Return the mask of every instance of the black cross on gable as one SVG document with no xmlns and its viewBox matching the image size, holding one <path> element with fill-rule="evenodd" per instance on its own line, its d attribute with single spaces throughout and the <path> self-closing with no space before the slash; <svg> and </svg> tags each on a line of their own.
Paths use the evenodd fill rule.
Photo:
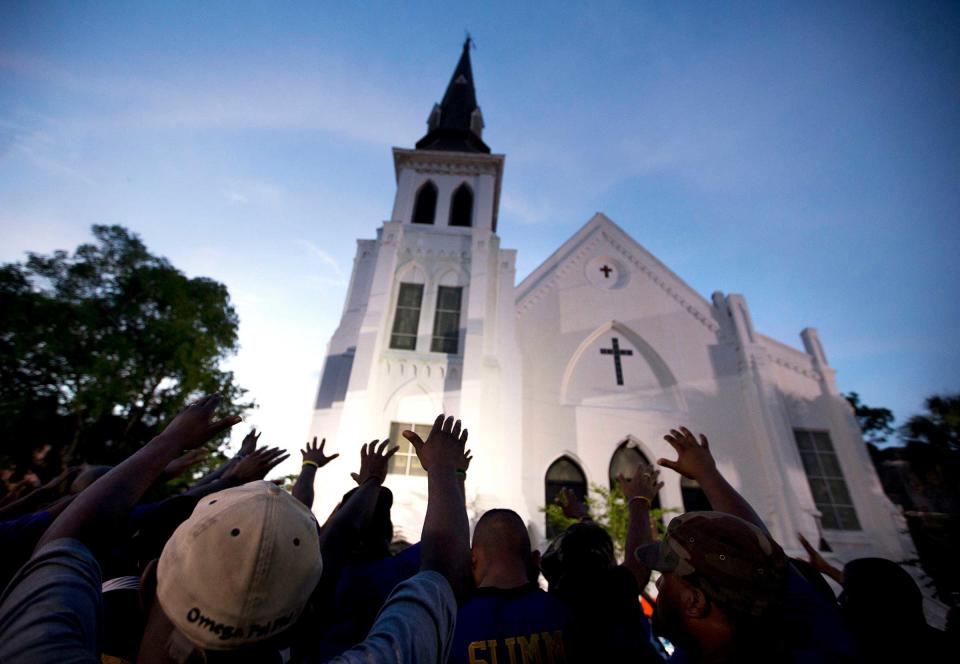
<svg viewBox="0 0 960 664">
<path fill-rule="evenodd" d="M 614 270 L 607 265 L 603 265 L 603 267 L 599 268 L 600 271 L 604 273 L 605 279 L 608 279 L 610 275 L 613 271 Z"/>
<path fill-rule="evenodd" d="M 614 355 L 614 362 L 617 386 L 621 386 L 624 384 L 621 360 L 621 356 L 629 356 L 633 354 L 632 350 L 619 348 L 619 341 L 617 337 L 612 337 L 612 349 L 603 348 L 599 349 L 602 355 Z"/>
</svg>

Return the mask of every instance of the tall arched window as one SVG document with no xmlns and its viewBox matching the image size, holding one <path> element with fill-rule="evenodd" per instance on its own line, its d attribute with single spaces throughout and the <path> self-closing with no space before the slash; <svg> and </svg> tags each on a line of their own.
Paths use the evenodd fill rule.
<svg viewBox="0 0 960 664">
<path fill-rule="evenodd" d="M 551 505 L 559 494 L 564 488 L 570 489 L 575 496 L 583 502 L 587 497 L 587 484 L 585 475 L 577 463 L 565 455 L 553 462 L 548 469 L 545 478 L 545 505 Z M 552 538 L 559 534 L 548 522 L 547 527 L 547 537 Z"/>
<path fill-rule="evenodd" d="M 449 225 L 453 226 L 468 227 L 472 226 L 473 196 L 471 188 L 464 182 L 455 191 L 452 198 L 451 204 Z"/>
<path fill-rule="evenodd" d="M 419 224 L 433 224 L 434 222 L 438 194 L 436 185 L 432 181 L 428 181 L 422 185 L 417 194 L 413 212 L 412 223 Z"/>
<path fill-rule="evenodd" d="M 612 456 L 609 468 L 609 485 L 612 490 L 617 484 L 616 478 L 620 474 L 627 478 L 631 478 L 633 473 L 641 463 L 651 467 L 650 462 L 644 454 L 629 440 L 624 440 L 618 447 Z M 652 502 L 651 507 L 656 508 L 660 507 L 659 495 L 657 495 Z"/>
<path fill-rule="evenodd" d="M 708 511 L 712 510 L 710 503 L 700 485 L 694 480 L 685 477 L 681 477 L 680 483 L 682 499 L 685 512 L 696 511 Z"/>
</svg>

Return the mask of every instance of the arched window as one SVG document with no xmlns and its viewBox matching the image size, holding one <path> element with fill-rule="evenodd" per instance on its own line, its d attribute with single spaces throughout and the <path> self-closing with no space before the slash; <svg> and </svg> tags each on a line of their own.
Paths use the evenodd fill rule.
<svg viewBox="0 0 960 664">
<path fill-rule="evenodd" d="M 682 500 L 685 512 L 696 511 L 708 511 L 712 510 L 710 503 L 700 485 L 694 480 L 682 477 L 680 481 Z"/>
<path fill-rule="evenodd" d="M 640 463 L 651 466 L 650 462 L 644 454 L 629 440 L 624 440 L 618 447 L 612 456 L 609 468 L 609 485 L 611 489 L 617 486 L 617 476 L 622 473 L 625 478 L 630 478 Z M 659 494 L 652 502 L 651 508 L 660 508 Z"/>
<path fill-rule="evenodd" d="M 464 182 L 454 192 L 451 203 L 449 226 L 472 227 L 473 193 L 469 186 Z"/>
<path fill-rule="evenodd" d="M 551 505 L 559 494 L 564 488 L 570 489 L 575 496 L 582 501 L 586 500 L 587 492 L 587 484 L 585 475 L 577 463 L 565 455 L 553 462 L 548 469 L 545 478 L 545 505 Z M 547 527 L 547 537 L 552 538 L 559 534 L 548 522 Z"/>
<path fill-rule="evenodd" d="M 431 181 L 427 181 L 419 190 L 417 194 L 413 212 L 412 223 L 419 224 L 433 224 L 434 222 L 438 194 L 436 185 Z"/>
</svg>

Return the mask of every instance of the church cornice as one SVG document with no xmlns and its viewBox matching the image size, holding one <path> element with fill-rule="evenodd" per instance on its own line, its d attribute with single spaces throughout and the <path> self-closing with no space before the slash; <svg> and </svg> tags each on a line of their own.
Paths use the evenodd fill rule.
<svg viewBox="0 0 960 664">
<path fill-rule="evenodd" d="M 505 159 L 504 154 L 480 154 L 457 152 L 422 150 L 412 150 L 400 148 L 393 148 L 395 167 L 395 175 L 398 183 L 401 171 L 405 168 L 411 168 L 417 172 L 424 173 L 468 176 L 485 175 L 492 175 L 497 178 L 498 186 Z"/>
</svg>

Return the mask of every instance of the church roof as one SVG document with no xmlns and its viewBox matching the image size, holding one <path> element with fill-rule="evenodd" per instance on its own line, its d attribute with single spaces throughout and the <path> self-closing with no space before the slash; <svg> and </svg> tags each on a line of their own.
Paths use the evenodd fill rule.
<svg viewBox="0 0 960 664">
<path fill-rule="evenodd" d="M 482 140 L 483 121 L 481 112 L 476 100 L 476 94 L 469 53 L 472 41 L 469 36 L 464 43 L 462 53 L 448 85 L 442 100 L 439 104 L 435 104 L 427 120 L 428 133 L 416 143 L 416 149 L 447 151 L 491 153 L 490 149 Z"/>
</svg>

